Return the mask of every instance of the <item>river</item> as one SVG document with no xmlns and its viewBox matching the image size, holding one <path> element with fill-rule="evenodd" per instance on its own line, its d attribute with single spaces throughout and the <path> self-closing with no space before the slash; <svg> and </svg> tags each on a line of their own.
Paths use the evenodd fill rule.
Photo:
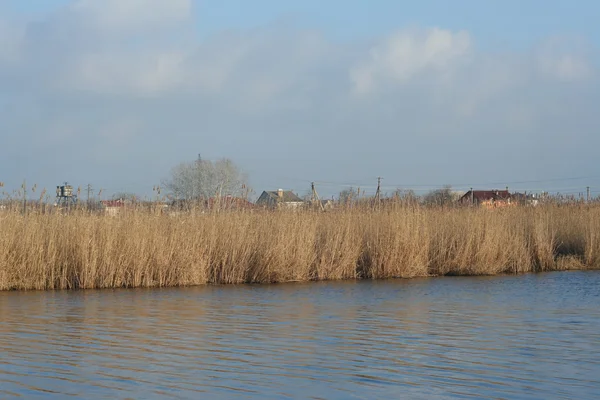
<svg viewBox="0 0 600 400">
<path fill-rule="evenodd" d="M 70 396 L 89 399 L 228 398 L 280 399 L 284 398 L 347 399 L 401 398 L 430 399 L 470 398 L 541 399 L 588 399 L 600 396 L 600 272 L 558 272 L 517 276 L 433 278 L 428 279 L 152 289 L 28 292 L 0 292 L 0 398 L 66 398 Z"/>
</svg>

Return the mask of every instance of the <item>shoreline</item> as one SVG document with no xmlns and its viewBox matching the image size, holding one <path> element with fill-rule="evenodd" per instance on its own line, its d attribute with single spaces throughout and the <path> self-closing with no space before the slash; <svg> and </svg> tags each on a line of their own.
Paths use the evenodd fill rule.
<svg viewBox="0 0 600 400">
<path fill-rule="evenodd" d="M 583 266 L 583 268 L 561 269 L 538 271 L 532 271 L 513 273 L 502 273 L 485 275 L 483 274 L 461 275 L 437 275 L 406 277 L 364 278 L 327 279 L 319 280 L 296 280 L 272 282 L 251 282 L 229 283 L 216 283 L 210 282 L 198 284 L 184 285 L 158 286 L 132 286 L 98 287 L 40 288 L 16 288 L 0 289 L 0 293 L 54 292 L 104 291 L 115 290 L 126 290 L 145 289 L 149 290 L 158 289 L 187 289 L 207 287 L 221 287 L 254 286 L 289 285 L 302 284 L 360 282 L 375 282 L 398 281 L 426 280 L 440 278 L 472 278 L 515 277 L 550 273 L 565 272 L 593 272 L 600 271 L 600 268 Z"/>
</svg>

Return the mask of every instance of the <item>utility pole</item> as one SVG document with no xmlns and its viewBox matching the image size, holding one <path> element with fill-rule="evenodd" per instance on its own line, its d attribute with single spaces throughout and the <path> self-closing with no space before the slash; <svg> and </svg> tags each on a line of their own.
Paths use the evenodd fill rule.
<svg viewBox="0 0 600 400">
<path fill-rule="evenodd" d="M 586 197 L 588 204 L 590 200 L 590 188 L 591 187 L 587 186 L 587 197 Z"/>
<path fill-rule="evenodd" d="M 314 182 L 311 182 L 311 203 L 314 205 L 315 202 L 318 202 L 320 210 L 323 211 L 324 211 L 324 207 L 320 200 L 320 198 L 316 190 Z"/>
<path fill-rule="evenodd" d="M 377 180 L 378 180 L 376 193 L 375 198 L 375 199 L 377 206 L 379 206 L 381 197 L 381 182 L 382 178 L 378 176 Z"/>
<path fill-rule="evenodd" d="M 474 204 L 474 194 L 472 186 L 470 189 L 471 199 L 471 206 L 475 205 Z"/>
<path fill-rule="evenodd" d="M 93 185 L 89 184 L 87 186 L 87 206 L 88 212 L 91 208 L 90 199 L 90 194 L 92 190 L 92 186 Z"/>
</svg>

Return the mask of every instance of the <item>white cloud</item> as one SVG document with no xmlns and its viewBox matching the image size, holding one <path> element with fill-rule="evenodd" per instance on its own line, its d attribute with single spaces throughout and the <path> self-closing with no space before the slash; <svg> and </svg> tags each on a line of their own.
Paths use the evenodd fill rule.
<svg viewBox="0 0 600 400">
<path fill-rule="evenodd" d="M 350 75 L 357 92 L 363 93 L 375 90 L 381 85 L 388 83 L 404 83 L 421 73 L 448 73 L 462 60 L 468 55 L 471 49 L 471 40 L 469 34 L 463 31 L 456 32 L 435 28 L 422 32 L 406 31 L 395 33 L 376 45 L 370 50 L 368 59 L 357 66 L 351 69 Z"/>
<path fill-rule="evenodd" d="M 571 82 L 581 81 L 591 78 L 594 71 L 594 69 L 587 59 L 591 51 L 582 38 L 552 37 L 539 44 L 535 51 L 537 61 L 539 70 L 546 78 L 557 80 Z"/>
<path fill-rule="evenodd" d="M 557 57 L 544 57 L 539 60 L 541 72 L 552 78 L 557 78 L 564 81 L 573 81 L 584 80 L 590 77 L 592 73 L 592 69 L 586 60 L 579 56 L 575 55 L 562 55 Z"/>
<path fill-rule="evenodd" d="M 12 35 L 3 34 L 6 30 L 0 20 L 0 60 L 9 56 L 20 59 L 23 65 L 12 65 L 14 74 L 28 80 L 34 79 L 38 84 L 55 91 L 80 90 L 108 94 L 153 96 L 176 87 L 181 84 L 186 71 L 181 70 L 181 65 L 198 44 L 193 34 L 192 0 L 77 0 L 51 14 L 45 19 L 30 23 L 20 29 L 26 33 L 18 37 L 18 31 L 12 26 Z"/>
<path fill-rule="evenodd" d="M 102 93 L 114 94 L 147 95 L 154 95 L 177 86 L 181 83 L 182 77 L 181 63 L 183 62 L 183 55 L 179 53 L 160 53 L 156 54 L 141 52 L 116 52 L 112 54 L 106 53 L 93 53 L 82 55 L 77 62 L 65 69 L 66 73 L 63 78 L 65 84 L 79 90 L 87 90 Z"/>
<path fill-rule="evenodd" d="M 100 1 L 94 0 L 76 0 L 66 11 L 79 18 L 83 18 L 88 25 L 103 32 L 111 34 L 120 34 L 129 32 L 144 31 L 168 28 L 191 18 L 192 4 L 191 0 L 104 0 Z"/>
</svg>

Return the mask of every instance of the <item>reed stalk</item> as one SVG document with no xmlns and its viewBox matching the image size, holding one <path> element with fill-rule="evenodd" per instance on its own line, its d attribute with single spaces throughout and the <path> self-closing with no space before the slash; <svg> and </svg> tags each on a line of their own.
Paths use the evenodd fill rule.
<svg viewBox="0 0 600 400">
<path fill-rule="evenodd" d="M 0 290 L 148 287 L 182 286 L 212 284 L 266 283 L 319 280 L 407 278 L 446 275 L 493 275 L 571 269 L 600 269 L 600 205 L 547 206 L 540 207 L 518 207 L 491 210 L 464 208 L 391 207 L 377 210 L 367 207 L 318 212 L 311 210 L 296 211 L 234 210 L 223 212 L 186 212 L 177 215 L 132 209 L 112 217 L 76 209 L 68 214 L 33 212 L 23 215 L 18 212 L 0 212 Z"/>
</svg>

